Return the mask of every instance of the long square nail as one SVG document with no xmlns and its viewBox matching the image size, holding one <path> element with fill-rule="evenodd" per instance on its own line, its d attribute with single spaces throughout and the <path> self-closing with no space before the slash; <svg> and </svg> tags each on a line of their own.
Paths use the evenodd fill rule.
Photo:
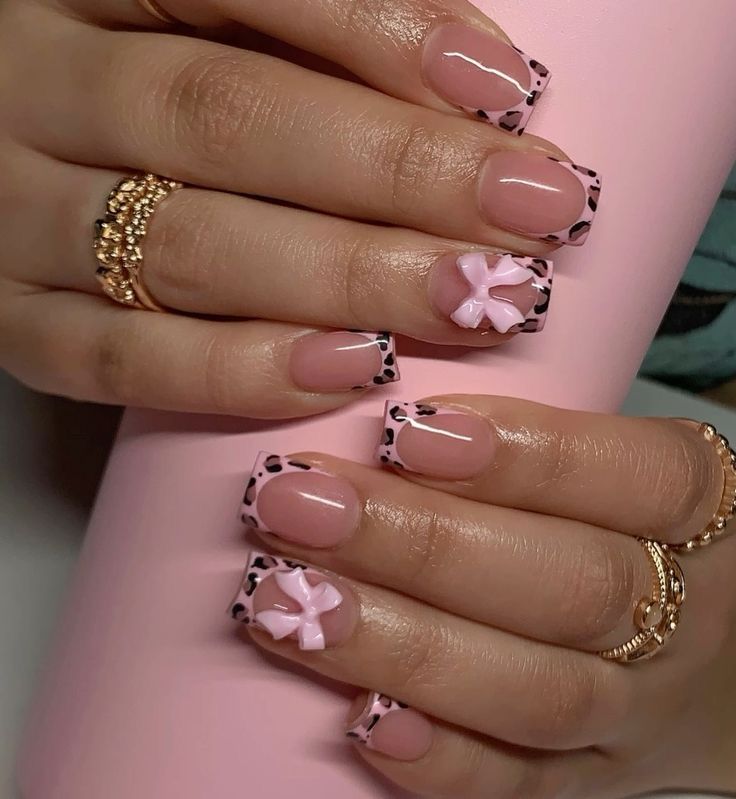
<svg viewBox="0 0 736 799">
<path fill-rule="evenodd" d="M 400 375 L 396 359 L 394 337 L 388 332 L 342 331 L 334 332 L 309 334 L 297 340 L 293 347 L 290 359 L 291 378 L 297 386 L 308 391 L 328 392 L 373 387 L 399 381 Z"/>
<path fill-rule="evenodd" d="M 498 151 L 489 156 L 481 172 L 480 195 L 481 212 L 486 221 L 497 227 L 543 241 L 580 247 L 586 241 L 597 211 L 602 183 L 601 176 L 596 171 L 548 156 L 525 152 Z"/>
<path fill-rule="evenodd" d="M 429 276 L 429 303 L 442 315 L 449 318 L 460 327 L 470 329 L 491 329 L 503 334 L 539 332 L 545 327 L 552 288 L 553 266 L 552 261 L 508 254 L 477 253 L 450 254 L 439 260 Z"/>
<path fill-rule="evenodd" d="M 465 479 L 476 476 L 491 464 L 495 455 L 496 443 L 489 424 L 480 416 L 452 409 L 408 402 L 388 401 L 385 407 L 383 434 L 376 451 L 376 457 L 381 463 L 428 476 L 451 480 Z"/>
<path fill-rule="evenodd" d="M 229 614 L 233 620 L 258 628 L 270 634 L 275 641 L 290 638 L 297 640 L 300 649 L 309 651 L 320 650 L 339 644 L 348 638 L 355 624 L 358 608 L 351 595 L 333 579 L 302 563 L 257 551 L 252 551 L 236 596 L 229 608 Z"/>
<path fill-rule="evenodd" d="M 298 459 L 261 452 L 257 457 L 253 470 L 248 480 L 241 508 L 241 521 L 260 531 L 271 533 L 291 542 L 319 548 L 333 547 L 348 538 L 357 527 L 361 511 L 361 502 L 351 483 L 341 477 L 318 469 Z"/>
<path fill-rule="evenodd" d="M 536 103 L 552 78 L 548 69 L 516 48 L 492 35 L 459 23 L 445 23 L 432 30 L 425 45 L 422 62 L 425 81 L 442 98 L 473 116 L 487 121 L 506 132 L 523 135 Z"/>
</svg>

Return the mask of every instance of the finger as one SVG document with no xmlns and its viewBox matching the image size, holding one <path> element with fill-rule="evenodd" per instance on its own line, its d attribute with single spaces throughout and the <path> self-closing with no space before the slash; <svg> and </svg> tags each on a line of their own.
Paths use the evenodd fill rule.
<svg viewBox="0 0 736 799">
<path fill-rule="evenodd" d="M 652 573 L 648 556 L 637 540 L 578 522 L 510 509 L 491 507 L 403 481 L 391 474 L 322 455 L 275 456 L 261 453 L 249 478 L 241 512 L 243 521 L 255 529 L 272 549 L 360 581 L 391 588 L 449 612 L 531 638 L 596 652 L 622 644 L 635 635 L 634 609 L 641 599 L 652 594 Z"/>
<path fill-rule="evenodd" d="M 64 37 L 57 37 L 49 53 L 48 78 L 27 88 L 39 100 L 29 104 L 26 92 L 12 100 L 18 106 L 17 135 L 24 141 L 69 161 L 88 164 L 128 165 L 198 185 L 272 198 L 348 217 L 388 222 L 462 240 L 496 245 L 506 251 L 540 254 L 550 249 L 547 242 L 581 244 L 590 229 L 601 178 L 594 172 L 558 161 L 559 150 L 538 140 L 512 138 L 493 128 L 395 100 L 361 85 L 312 72 L 272 57 L 186 37 L 94 31 L 76 27 Z"/>
<path fill-rule="evenodd" d="M 518 799 L 548 799 L 562 795 L 569 797 L 582 795 L 579 789 L 594 772 L 603 770 L 605 755 L 594 750 L 561 753 L 530 751 L 509 747 L 497 741 L 476 735 L 422 715 L 403 703 L 375 692 L 359 696 L 353 704 L 348 723 L 348 736 L 355 744 L 356 751 L 373 767 L 396 784 L 418 795 L 456 799 Z"/>
<path fill-rule="evenodd" d="M 724 469 L 714 450 L 694 426 L 667 419 L 640 419 L 564 410 L 508 398 L 477 396 L 434 397 L 419 405 L 398 402 L 387 405 L 383 438 L 376 452 L 382 462 L 400 467 L 403 475 L 474 500 L 582 521 L 609 529 L 671 543 L 684 542 L 705 528 L 715 516 L 723 493 Z"/>
<path fill-rule="evenodd" d="M 403 0 L 388 5 L 380 0 L 357 3 L 346 0 L 320 0 L 306 5 L 298 0 L 276 0 L 268 4 L 238 0 L 204 3 L 191 0 L 164 0 L 151 22 L 159 22 L 163 10 L 174 18 L 193 25 L 224 23 L 233 20 L 341 65 L 370 85 L 402 99 L 442 110 L 462 109 L 520 136 L 550 79 L 549 69 L 512 46 L 506 34 L 490 19 L 465 0 Z M 72 7 L 98 18 L 142 22 L 141 3 L 134 0 L 117 0 L 100 4 L 85 0 L 71 0 Z"/>
<path fill-rule="evenodd" d="M 537 332 L 543 328 L 549 304 L 552 281 L 552 262 L 518 257 L 511 259 L 524 283 L 494 288 L 494 299 L 487 303 L 490 312 L 464 318 L 455 313 L 472 289 L 457 264 L 476 258 L 488 275 L 498 272 L 499 256 L 491 254 L 447 253 L 447 248 L 461 245 L 407 230 L 372 226 L 226 194 L 184 188 L 171 194 L 152 215 L 143 247 L 144 263 L 142 274 L 147 291 L 164 307 L 193 313 L 248 318 L 263 318 L 336 328 L 390 330 L 437 343 L 485 346 L 501 343 L 517 332 Z M 17 199 L 3 221 L 5 251 L 13 278 L 30 283 L 99 293 L 92 244 L 92 221 L 103 214 L 104 199 L 120 178 L 119 173 L 61 164 L 51 158 L 27 155 L 34 169 L 18 158 L 9 180 Z M 29 254 L 23 230 L 42 223 L 50 234 Z M 40 201 L 28 174 L 42 175 L 47 191 Z"/>
<path fill-rule="evenodd" d="M 312 415 L 343 406 L 357 398 L 361 392 L 344 391 L 334 384 L 347 375 L 355 386 L 362 369 L 367 383 L 374 385 L 370 370 L 385 357 L 378 343 L 372 344 L 369 337 L 354 333 L 365 342 L 347 358 L 333 334 L 316 335 L 306 354 L 300 350 L 304 334 L 311 332 L 294 326 L 262 322 L 216 322 L 125 308 L 108 300 L 66 291 L 40 292 L 26 287 L 5 301 L 0 322 L 0 364 L 19 379 L 39 390 L 91 401 L 183 411 L 219 413 L 259 418 L 286 418 Z M 311 376 L 304 368 L 304 357 L 315 363 L 314 347 L 321 347 L 322 373 Z M 312 386 L 299 388 L 293 377 L 300 375 Z"/>
<path fill-rule="evenodd" d="M 421 711 L 453 724 L 520 745 L 548 749 L 578 748 L 605 743 L 627 713 L 630 685 L 623 669 L 596 656 L 531 641 L 450 614 L 398 593 L 331 575 L 298 562 L 252 551 L 241 586 L 230 610 L 234 619 L 246 622 L 257 644 L 335 679 L 397 697 Z"/>
</svg>

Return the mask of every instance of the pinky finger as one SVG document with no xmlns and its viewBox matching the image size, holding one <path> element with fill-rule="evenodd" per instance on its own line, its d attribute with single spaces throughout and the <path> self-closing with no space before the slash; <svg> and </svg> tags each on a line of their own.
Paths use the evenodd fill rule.
<svg viewBox="0 0 736 799">
<path fill-rule="evenodd" d="M 295 325 L 262 321 L 219 321 L 130 309 L 110 303 L 107 299 L 69 291 L 20 293 L 5 299 L 0 324 L 0 365 L 32 388 L 83 400 L 188 412 L 202 412 L 270 419 L 303 417 L 339 408 L 358 398 L 362 392 L 355 389 L 398 380 L 392 337 L 385 334 L 316 331 Z"/>
<path fill-rule="evenodd" d="M 397 785 L 419 796 L 453 799 L 560 799 L 586 795 L 581 782 L 591 783 L 595 773 L 601 769 L 601 755 L 592 750 L 565 752 L 540 752 L 509 746 L 427 717 L 398 701 L 374 692 L 357 698 L 351 709 L 347 733 L 361 756 L 372 766 Z"/>
</svg>

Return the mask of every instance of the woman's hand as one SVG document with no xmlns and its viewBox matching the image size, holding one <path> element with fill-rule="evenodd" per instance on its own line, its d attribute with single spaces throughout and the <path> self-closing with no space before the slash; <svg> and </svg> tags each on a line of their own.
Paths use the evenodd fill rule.
<svg viewBox="0 0 736 799">
<path fill-rule="evenodd" d="M 623 418 L 567 411 L 505 398 L 445 395 L 416 405 L 389 402 L 378 458 L 395 466 L 395 474 L 320 455 L 260 456 L 245 496 L 242 515 L 275 554 L 252 553 L 241 591 L 232 608 L 234 618 L 247 622 L 257 644 L 331 677 L 378 693 L 358 698 L 349 727 L 362 756 L 393 781 L 419 794 L 457 799 L 613 799 L 664 788 L 736 791 L 736 687 L 733 682 L 736 537 L 678 558 L 686 573 L 687 595 L 676 632 L 653 661 L 623 664 L 604 659 L 598 652 L 622 645 L 638 632 L 633 615 L 642 598 L 654 596 L 652 562 L 640 538 L 672 544 L 689 540 L 710 524 L 724 494 L 724 465 L 697 425 L 685 421 Z"/>
<path fill-rule="evenodd" d="M 573 165 L 555 145 L 520 134 L 550 77 L 545 66 L 513 49 L 504 33 L 465 0 L 315 0 L 159 0 L 176 23 L 164 22 L 135 0 L 6 0 L 0 9 L 0 239 L 0 365 L 35 388 L 98 401 L 264 417 L 304 416 L 342 406 L 361 394 L 349 389 L 389 382 L 399 377 L 389 335 L 325 334 L 329 330 L 391 331 L 438 344 L 492 346 L 517 332 L 541 330 L 549 299 L 551 266 L 540 260 L 560 244 L 582 244 L 596 209 L 601 180 L 595 172 Z M 103 215 L 105 197 L 124 175 L 150 172 L 185 183 L 155 210 L 144 244 L 143 280 L 151 296 L 172 313 L 159 314 L 117 306 L 100 294 L 92 248 L 92 222 Z M 481 251 L 529 256 L 499 261 L 498 255 L 459 257 Z"/>
</svg>

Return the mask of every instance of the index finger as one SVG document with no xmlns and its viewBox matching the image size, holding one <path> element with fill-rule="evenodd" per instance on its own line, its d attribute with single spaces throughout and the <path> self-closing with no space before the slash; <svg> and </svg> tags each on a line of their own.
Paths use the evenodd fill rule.
<svg viewBox="0 0 736 799">
<path fill-rule="evenodd" d="M 431 398 L 419 403 L 387 402 L 383 434 L 376 453 L 381 463 L 394 466 L 405 476 L 448 492 L 483 502 L 577 520 L 625 533 L 669 543 L 683 543 L 704 529 L 715 516 L 724 493 L 724 470 L 716 451 L 694 425 L 674 420 L 633 418 L 565 410 L 510 398 L 456 395 Z"/>
<path fill-rule="evenodd" d="M 320 56 L 343 67 L 373 87 L 406 101 L 449 112 L 464 111 L 513 134 L 522 135 L 538 100 L 550 81 L 550 70 L 539 61 L 516 48 L 500 27 L 466 0 L 311 0 L 271 0 L 267 3 L 250 0 L 157 0 L 155 6 L 144 0 L 67 0 L 72 6 L 92 16 L 141 23 L 145 17 L 154 26 L 167 16 L 197 26 L 236 21 L 281 41 Z"/>
</svg>

